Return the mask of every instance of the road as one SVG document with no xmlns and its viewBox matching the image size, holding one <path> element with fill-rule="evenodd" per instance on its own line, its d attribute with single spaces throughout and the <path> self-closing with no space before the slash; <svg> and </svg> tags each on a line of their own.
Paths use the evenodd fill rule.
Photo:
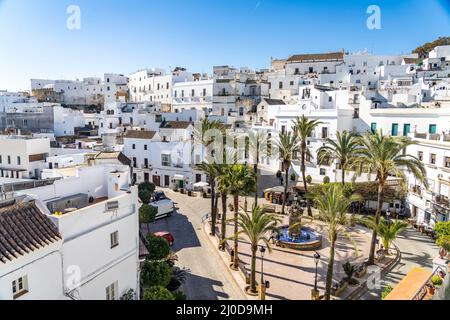
<svg viewBox="0 0 450 320">
<path fill-rule="evenodd" d="M 438 256 L 438 248 L 434 242 L 429 237 L 422 235 L 417 231 L 411 227 L 409 227 L 404 231 L 402 232 L 395 242 L 401 253 L 401 261 L 383 280 L 383 284 L 379 290 L 373 290 L 364 295 L 363 300 L 379 300 L 381 293 L 387 285 L 392 285 L 393 287 L 397 284 L 415 267 L 420 267 L 432 271 L 433 267 L 433 259 Z"/>
<path fill-rule="evenodd" d="M 170 198 L 174 201 L 179 209 L 179 214 L 176 214 L 169 218 L 158 221 L 154 224 L 150 225 L 150 232 L 165 231 L 169 231 L 175 236 L 175 242 L 172 249 L 175 251 L 179 258 L 176 266 L 185 267 L 191 271 L 188 276 L 184 287 L 184 291 L 187 295 L 189 300 L 241 300 L 246 298 L 232 277 L 229 270 L 221 259 L 218 253 L 206 237 L 203 230 L 202 223 L 202 216 L 209 212 L 210 199 L 196 198 L 188 197 L 167 189 L 162 189 L 166 194 Z"/>
</svg>

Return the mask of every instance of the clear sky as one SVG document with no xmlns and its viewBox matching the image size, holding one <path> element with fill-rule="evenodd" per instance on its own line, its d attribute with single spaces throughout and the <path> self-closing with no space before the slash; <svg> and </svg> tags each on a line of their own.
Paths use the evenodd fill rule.
<svg viewBox="0 0 450 320">
<path fill-rule="evenodd" d="M 365 49 L 377 54 L 393 54 L 408 53 L 417 46 L 441 36 L 450 36 L 450 0 L 369 0 L 326 0 L 322 1 L 278 0 L 124 0 L 0 0 L 0 89 L 16 90 L 23 89 L 29 90 L 29 78 L 72 79 L 93 76 L 101 76 L 106 72 L 129 73 L 141 68 L 185 66 L 192 71 L 211 73 L 213 65 L 230 65 L 260 68 L 269 66 L 271 57 L 283 58 L 296 53 L 326 52 L 344 49 L 352 52 Z M 377 4 L 381 9 L 382 30 L 369 30 L 366 26 L 368 5 Z M 66 26 L 68 15 L 65 9 L 73 4 L 81 8 L 81 30 L 69 30 Z"/>
</svg>

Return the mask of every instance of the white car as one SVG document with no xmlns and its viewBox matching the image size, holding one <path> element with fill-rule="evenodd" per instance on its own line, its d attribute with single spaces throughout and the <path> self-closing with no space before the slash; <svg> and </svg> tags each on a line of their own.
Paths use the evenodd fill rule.
<svg viewBox="0 0 450 320">
<path fill-rule="evenodd" d="M 148 205 L 150 205 L 157 208 L 158 209 L 158 213 L 156 215 L 155 220 L 159 219 L 169 217 L 175 212 L 175 207 L 173 201 L 169 199 L 163 199 L 163 200 L 152 202 Z"/>
</svg>

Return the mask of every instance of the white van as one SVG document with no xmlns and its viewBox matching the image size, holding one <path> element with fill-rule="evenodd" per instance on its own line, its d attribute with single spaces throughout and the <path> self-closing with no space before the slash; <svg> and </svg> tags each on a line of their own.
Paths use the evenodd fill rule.
<svg viewBox="0 0 450 320">
<path fill-rule="evenodd" d="M 158 210 L 157 214 L 156 215 L 155 220 L 163 218 L 170 217 L 175 211 L 175 207 L 173 202 L 169 199 L 163 199 L 165 200 L 156 201 L 149 204 L 150 205 L 157 208 Z"/>
</svg>

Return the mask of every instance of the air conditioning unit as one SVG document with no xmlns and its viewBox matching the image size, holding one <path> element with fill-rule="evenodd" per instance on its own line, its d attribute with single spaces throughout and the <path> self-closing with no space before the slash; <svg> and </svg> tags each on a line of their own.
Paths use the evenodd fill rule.
<svg viewBox="0 0 450 320">
<path fill-rule="evenodd" d="M 118 210 L 119 208 L 119 202 L 117 201 L 109 201 L 111 202 L 107 202 L 105 206 L 106 207 L 105 209 L 107 212 L 110 211 Z"/>
</svg>

